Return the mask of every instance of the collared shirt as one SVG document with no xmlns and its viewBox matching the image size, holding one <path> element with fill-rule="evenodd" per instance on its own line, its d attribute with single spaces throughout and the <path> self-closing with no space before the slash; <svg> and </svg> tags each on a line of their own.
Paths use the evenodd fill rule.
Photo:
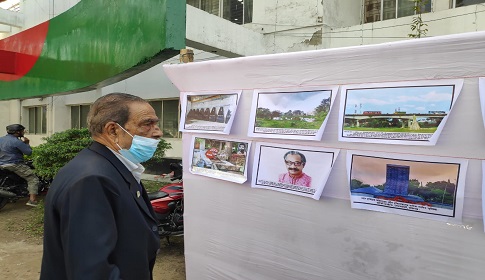
<svg viewBox="0 0 485 280">
<path fill-rule="evenodd" d="M 10 134 L 0 137 L 0 165 L 11 164 L 15 164 L 23 162 L 23 155 L 31 155 L 32 151 L 31 147 L 23 142 L 15 136 Z"/>
<path fill-rule="evenodd" d="M 139 163 L 136 164 L 132 162 L 117 152 L 109 148 L 108 148 L 127 168 L 133 175 L 137 182 L 140 183 L 142 174 L 145 170 L 145 168 Z"/>
<path fill-rule="evenodd" d="M 311 187 L 311 177 L 302 172 L 300 176 L 295 177 L 291 177 L 288 173 L 280 174 L 278 180 L 279 182 L 283 183 L 287 183 L 299 186 Z"/>
</svg>

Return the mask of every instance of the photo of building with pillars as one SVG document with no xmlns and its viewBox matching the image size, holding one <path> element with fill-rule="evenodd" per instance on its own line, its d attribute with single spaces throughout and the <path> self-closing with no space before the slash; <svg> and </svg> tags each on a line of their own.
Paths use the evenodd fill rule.
<svg viewBox="0 0 485 280">
<path fill-rule="evenodd" d="M 186 123 L 196 124 L 200 122 L 221 123 L 227 123 L 231 116 L 237 101 L 237 94 L 233 94 L 223 95 L 220 94 L 216 95 L 192 95 L 187 97 L 187 112 Z"/>
</svg>

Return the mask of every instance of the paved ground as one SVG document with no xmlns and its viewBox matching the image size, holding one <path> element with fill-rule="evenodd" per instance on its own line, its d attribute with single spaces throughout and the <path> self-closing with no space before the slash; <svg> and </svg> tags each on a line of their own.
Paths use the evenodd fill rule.
<svg viewBox="0 0 485 280">
<path fill-rule="evenodd" d="M 26 199 L 17 202 L 7 204 L 0 212 L 0 279 L 19 280 L 35 280 L 39 279 L 40 267 L 43 247 L 41 238 L 29 236 L 28 232 L 23 229 L 27 223 L 32 212 L 32 208 L 25 205 Z M 162 239 L 161 253 L 158 258 L 154 271 L 154 280 L 181 280 L 185 279 L 185 269 L 184 256 L 183 237 L 172 237 L 170 246 Z"/>
</svg>

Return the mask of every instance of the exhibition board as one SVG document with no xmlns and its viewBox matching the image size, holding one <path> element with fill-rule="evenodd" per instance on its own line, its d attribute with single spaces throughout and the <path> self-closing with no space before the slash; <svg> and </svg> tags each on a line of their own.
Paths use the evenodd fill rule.
<svg viewBox="0 0 485 280">
<path fill-rule="evenodd" d="M 412 40 L 375 45 L 268 55 L 177 65 L 164 65 L 165 72 L 181 92 L 208 94 L 242 91 L 229 135 L 214 135 L 201 132 L 183 132 L 183 160 L 189 163 L 194 151 L 194 138 L 206 138 L 221 141 L 251 143 L 247 156 L 247 179 L 243 184 L 191 172 L 192 164 L 184 164 L 185 212 L 185 248 L 187 279 L 441 279 L 481 279 L 485 273 L 485 238 L 482 210 L 482 162 L 485 158 L 485 132 L 479 99 L 479 78 L 485 75 L 485 31 L 465 34 Z M 341 104 L 342 88 L 365 84 L 419 83 L 461 79 L 463 84 L 434 145 L 417 145 L 340 141 L 342 114 Z M 462 196 L 462 211 L 448 215 L 454 215 L 452 220 L 429 219 L 424 215 L 406 216 L 399 213 L 383 213 L 375 209 L 352 209 L 348 160 L 349 155 L 362 157 L 371 156 L 396 161 L 424 161 L 436 164 L 459 164 L 462 173 L 455 169 L 455 178 L 460 177 Z M 326 122 L 321 139 L 315 140 L 290 139 L 283 137 L 266 138 L 248 134 L 254 103 L 254 92 L 267 92 L 279 89 L 317 88 L 328 89 L 336 86 L 340 88 Z M 251 187 L 255 172 L 256 147 L 292 147 L 314 151 L 326 149 L 339 151 L 319 199 L 268 189 Z M 284 159 L 275 157 L 274 162 L 265 163 L 269 171 L 274 166 L 275 172 L 284 165 Z M 446 188 L 442 200 L 446 200 Z"/>
</svg>

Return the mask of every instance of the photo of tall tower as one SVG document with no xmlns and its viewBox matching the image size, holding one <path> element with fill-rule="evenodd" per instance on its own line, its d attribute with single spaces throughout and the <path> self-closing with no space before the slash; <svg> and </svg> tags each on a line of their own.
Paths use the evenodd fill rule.
<svg viewBox="0 0 485 280">
<path fill-rule="evenodd" d="M 462 210 L 463 192 L 463 187 L 459 187 L 459 180 L 466 171 L 467 162 L 454 159 L 435 158 L 431 157 L 411 155 L 400 155 L 395 157 L 389 154 L 376 153 L 360 154 L 349 153 L 348 158 L 351 162 L 350 168 L 349 185 L 352 204 L 353 208 L 365 209 L 421 217 L 426 217 L 439 220 L 459 217 Z"/>
<path fill-rule="evenodd" d="M 410 167 L 401 165 L 387 164 L 386 167 L 386 181 L 384 190 L 384 194 L 391 195 L 407 196 L 408 194 Z"/>
</svg>

